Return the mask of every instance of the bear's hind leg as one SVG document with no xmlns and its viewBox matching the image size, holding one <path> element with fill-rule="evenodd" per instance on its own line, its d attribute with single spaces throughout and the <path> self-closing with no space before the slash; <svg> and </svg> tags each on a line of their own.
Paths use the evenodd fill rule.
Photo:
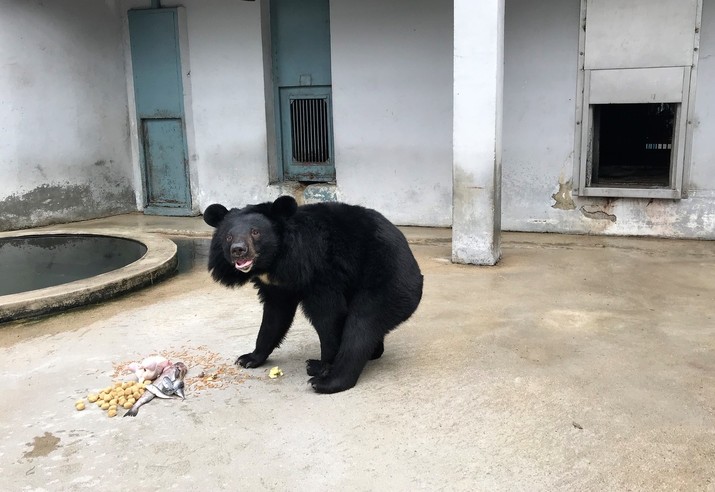
<svg viewBox="0 0 715 492">
<path fill-rule="evenodd" d="M 319 337 L 321 354 L 319 359 L 310 359 L 306 361 L 306 369 L 309 376 L 326 377 L 330 370 L 331 366 L 337 355 L 340 347 L 342 330 L 345 322 L 347 310 L 347 304 L 343 296 L 329 290 L 320 290 L 304 298 L 302 306 L 304 312 L 313 325 Z"/>
<path fill-rule="evenodd" d="M 308 375 L 311 376 L 326 377 L 329 372 L 331 367 L 331 363 L 325 362 L 321 360 L 313 359 L 308 359 L 306 362 L 306 370 Z"/>
<path fill-rule="evenodd" d="M 314 376 L 325 377 L 329 374 L 332 364 L 328 362 L 324 362 L 323 360 L 310 359 L 306 361 L 307 373 L 310 376 Z M 380 358 L 384 352 L 384 341 L 381 340 L 371 355 L 369 360 L 375 360 Z"/>
<path fill-rule="evenodd" d="M 370 360 L 375 360 L 380 358 L 384 352 L 384 338 L 382 339 L 374 350 L 370 358 Z"/>
<path fill-rule="evenodd" d="M 383 341 L 384 333 L 389 330 L 384 329 L 382 322 L 372 315 L 366 314 L 361 309 L 361 313 L 351 311 L 346 321 L 338 353 L 326 374 L 318 374 L 312 377 L 309 382 L 317 393 L 335 393 L 352 388 L 356 383 L 366 364 L 374 355 L 381 354 L 381 348 Z"/>
</svg>

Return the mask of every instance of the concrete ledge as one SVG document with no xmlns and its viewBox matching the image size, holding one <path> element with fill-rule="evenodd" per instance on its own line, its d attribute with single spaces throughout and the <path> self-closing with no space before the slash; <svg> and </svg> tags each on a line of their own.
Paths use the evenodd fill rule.
<svg viewBox="0 0 715 492">
<path fill-rule="evenodd" d="M 0 238 L 40 236 L 50 234 L 85 235 L 116 237 L 140 242 L 146 246 L 147 252 L 138 260 L 124 267 L 88 278 L 50 287 L 0 297 L 0 323 L 15 320 L 43 315 L 58 311 L 94 303 L 153 284 L 175 272 L 177 265 L 177 245 L 170 240 L 162 237 L 146 234 L 130 234 L 118 233 L 113 230 L 93 229 L 87 230 L 70 228 L 56 229 L 49 229 L 26 231 L 16 231 L 0 233 Z"/>
</svg>

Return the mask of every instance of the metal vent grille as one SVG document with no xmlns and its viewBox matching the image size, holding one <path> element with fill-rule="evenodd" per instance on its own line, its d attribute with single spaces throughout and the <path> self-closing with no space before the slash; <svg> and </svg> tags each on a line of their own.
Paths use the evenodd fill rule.
<svg viewBox="0 0 715 492">
<path fill-rule="evenodd" d="M 311 99 L 291 99 L 290 104 L 292 155 L 294 161 L 304 163 L 324 163 L 330 161 L 329 147 L 328 102 L 320 97 Z"/>
</svg>

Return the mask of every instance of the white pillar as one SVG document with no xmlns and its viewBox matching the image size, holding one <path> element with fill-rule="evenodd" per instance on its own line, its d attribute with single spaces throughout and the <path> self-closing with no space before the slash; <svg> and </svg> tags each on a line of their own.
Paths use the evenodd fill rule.
<svg viewBox="0 0 715 492">
<path fill-rule="evenodd" d="M 453 221 L 452 258 L 453 262 L 486 265 L 494 265 L 500 259 L 501 171 L 501 137 L 502 105 L 504 0 L 454 0 L 454 60 L 453 143 Z"/>
</svg>

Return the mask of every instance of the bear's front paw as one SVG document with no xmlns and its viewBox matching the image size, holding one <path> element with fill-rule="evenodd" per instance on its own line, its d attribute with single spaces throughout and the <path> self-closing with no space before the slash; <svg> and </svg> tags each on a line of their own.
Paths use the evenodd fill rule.
<svg viewBox="0 0 715 492">
<path fill-rule="evenodd" d="M 310 359 L 306 361 L 306 368 L 308 376 L 326 377 L 329 373 L 331 365 L 329 363 L 314 359 Z"/>
<path fill-rule="evenodd" d="M 239 356 L 235 362 L 235 364 L 245 368 L 254 368 L 259 367 L 265 362 L 266 358 L 255 355 L 255 353 L 250 353 Z"/>
<path fill-rule="evenodd" d="M 314 376 L 308 380 L 315 392 L 325 394 L 331 394 L 347 390 L 355 386 L 356 381 L 350 381 L 334 377 L 324 377 Z"/>
</svg>

